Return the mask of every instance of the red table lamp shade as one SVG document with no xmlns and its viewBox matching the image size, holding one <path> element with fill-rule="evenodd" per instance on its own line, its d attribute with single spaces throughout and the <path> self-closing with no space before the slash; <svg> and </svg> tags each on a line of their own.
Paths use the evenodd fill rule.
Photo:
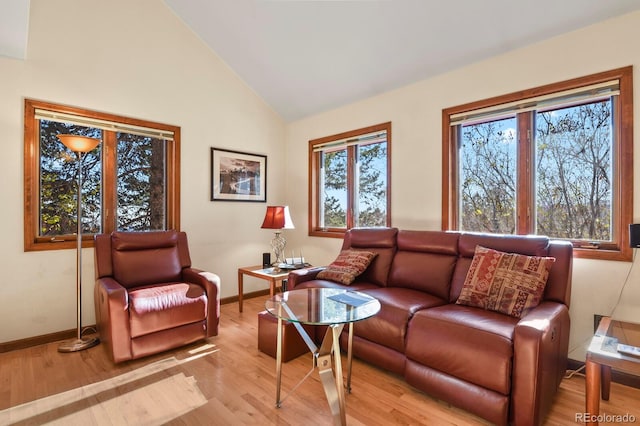
<svg viewBox="0 0 640 426">
<path fill-rule="evenodd" d="M 267 206 L 267 209 L 261 228 L 266 229 L 294 229 L 293 223 L 291 219 L 288 206 Z"/>
</svg>

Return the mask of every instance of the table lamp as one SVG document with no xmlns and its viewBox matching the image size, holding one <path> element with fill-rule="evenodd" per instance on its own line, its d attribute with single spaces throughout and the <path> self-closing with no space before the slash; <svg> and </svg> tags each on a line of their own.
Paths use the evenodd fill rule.
<svg viewBox="0 0 640 426">
<path fill-rule="evenodd" d="M 261 228 L 266 229 L 275 229 L 275 235 L 271 242 L 271 246 L 274 252 L 275 258 L 273 265 L 278 269 L 280 264 L 285 262 L 283 258 L 282 258 L 286 244 L 286 239 L 281 234 L 281 229 L 295 229 L 291 219 L 288 206 L 267 206 L 266 213 Z"/>
<path fill-rule="evenodd" d="M 76 135 L 64 134 L 56 135 L 63 144 L 77 155 L 77 234 L 76 275 L 77 331 L 76 339 L 60 343 L 58 350 L 60 352 L 73 352 L 83 350 L 97 345 L 99 341 L 98 337 L 82 338 L 81 313 L 81 296 L 82 274 L 82 164 L 83 154 L 91 151 L 96 148 L 100 141 L 99 139 Z"/>
</svg>

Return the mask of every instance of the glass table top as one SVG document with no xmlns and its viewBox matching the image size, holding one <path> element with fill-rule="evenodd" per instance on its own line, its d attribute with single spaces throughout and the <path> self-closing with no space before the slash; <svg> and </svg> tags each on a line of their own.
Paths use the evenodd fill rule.
<svg viewBox="0 0 640 426">
<path fill-rule="evenodd" d="M 586 359 L 590 362 L 610 367 L 617 370 L 634 375 L 640 375 L 640 356 L 636 356 L 622 351 L 618 344 L 629 345 L 636 347 L 640 347 L 640 325 L 637 324 L 614 320 L 608 317 L 603 317 L 600 322 L 598 329 L 595 333 L 587 350 Z"/>
<path fill-rule="evenodd" d="M 376 314 L 380 309 L 380 301 L 364 293 L 340 289 L 318 288 L 292 290 L 278 294 L 267 300 L 265 306 L 269 313 L 286 321 L 317 325 L 329 325 L 354 322 L 366 319 Z"/>
</svg>

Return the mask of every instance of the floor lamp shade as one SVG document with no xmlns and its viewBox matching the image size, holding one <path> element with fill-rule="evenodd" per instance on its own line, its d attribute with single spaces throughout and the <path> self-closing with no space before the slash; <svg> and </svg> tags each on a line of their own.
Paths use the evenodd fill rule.
<svg viewBox="0 0 640 426">
<path fill-rule="evenodd" d="M 639 248 L 640 246 L 640 224 L 630 224 L 629 227 L 629 241 L 630 247 L 635 248 Z"/>
<path fill-rule="evenodd" d="M 81 304 L 82 274 L 82 166 L 83 154 L 91 151 L 97 147 L 100 141 L 99 139 L 76 135 L 61 134 L 57 136 L 65 146 L 77 154 L 76 166 L 77 168 L 77 223 L 76 266 L 76 320 L 77 326 L 76 335 L 76 339 L 63 342 L 58 347 L 58 352 L 74 352 L 86 349 L 96 345 L 100 342 L 97 337 L 83 338 L 81 320 L 82 315 Z"/>
<path fill-rule="evenodd" d="M 97 147 L 100 141 L 99 139 L 84 136 L 68 134 L 60 134 L 56 137 L 68 148 L 72 151 L 78 153 L 84 153 L 89 152 Z"/>
</svg>

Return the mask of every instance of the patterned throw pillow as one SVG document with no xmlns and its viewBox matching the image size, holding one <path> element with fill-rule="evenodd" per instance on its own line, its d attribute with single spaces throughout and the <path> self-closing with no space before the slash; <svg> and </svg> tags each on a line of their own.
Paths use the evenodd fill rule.
<svg viewBox="0 0 640 426">
<path fill-rule="evenodd" d="M 365 271 L 373 259 L 376 255 L 376 253 L 358 250 L 343 250 L 338 256 L 335 261 L 330 264 L 322 271 L 318 273 L 317 278 L 331 280 L 346 285 L 350 285 L 355 279 L 359 275 Z"/>
<path fill-rule="evenodd" d="M 499 312 L 519 318 L 528 310 L 538 305 L 542 298 L 551 267 L 556 259 L 552 257 L 540 257 L 501 252 L 480 246 L 477 246 L 460 295 L 456 303 Z"/>
</svg>

